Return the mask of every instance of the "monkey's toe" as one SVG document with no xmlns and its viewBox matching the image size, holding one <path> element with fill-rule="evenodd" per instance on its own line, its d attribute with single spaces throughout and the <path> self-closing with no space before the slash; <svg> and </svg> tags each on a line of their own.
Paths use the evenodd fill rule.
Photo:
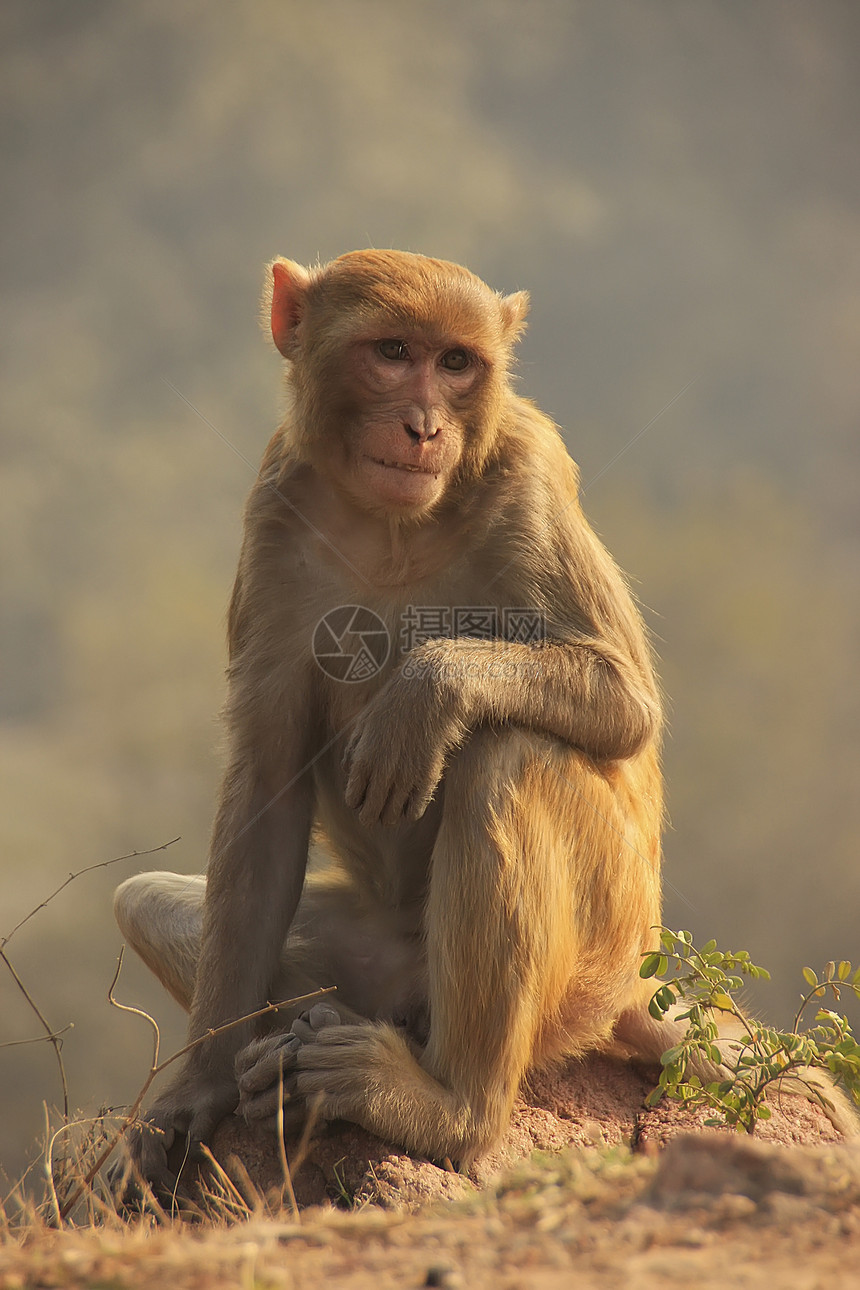
<svg viewBox="0 0 860 1290">
<path fill-rule="evenodd" d="M 277 1092 L 282 1073 L 286 1084 L 295 1064 L 296 1055 L 302 1044 L 300 1037 L 290 1033 L 281 1033 L 254 1040 L 236 1056 L 235 1073 L 244 1113 L 246 1099 L 271 1087 Z"/>
<path fill-rule="evenodd" d="M 290 1034 L 302 1043 L 314 1042 L 319 1032 L 325 1028 L 342 1024 L 342 1020 L 338 1012 L 330 1005 L 323 1003 L 317 1003 L 310 1009 L 302 1014 L 293 1021 Z"/>
</svg>

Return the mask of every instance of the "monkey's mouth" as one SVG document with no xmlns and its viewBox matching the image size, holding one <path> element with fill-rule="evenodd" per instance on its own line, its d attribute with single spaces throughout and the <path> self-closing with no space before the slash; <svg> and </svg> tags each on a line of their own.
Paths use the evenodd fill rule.
<svg viewBox="0 0 860 1290">
<path fill-rule="evenodd" d="M 434 476 L 438 475 L 438 470 L 428 467 L 401 462 L 370 457 L 369 460 L 378 465 L 388 469 L 393 469 L 413 473 L 419 473 Z"/>
</svg>

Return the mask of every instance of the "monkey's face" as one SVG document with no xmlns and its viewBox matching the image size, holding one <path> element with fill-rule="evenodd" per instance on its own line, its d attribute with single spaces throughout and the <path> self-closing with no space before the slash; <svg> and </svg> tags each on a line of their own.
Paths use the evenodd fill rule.
<svg viewBox="0 0 860 1290">
<path fill-rule="evenodd" d="M 291 363 L 290 379 L 296 402 L 294 433 L 299 452 L 323 477 L 369 513 L 419 518 L 439 503 L 455 481 L 477 477 L 497 441 L 503 406 L 510 393 L 508 370 L 513 344 L 523 327 L 528 299 L 522 292 L 502 298 L 461 266 L 407 253 L 388 251 L 351 252 L 313 271 L 281 258 L 273 263 L 270 305 L 272 332 L 277 348 Z"/>
<path fill-rule="evenodd" d="M 341 404 L 337 415 L 339 451 L 333 464 L 339 483 L 363 506 L 371 510 L 397 511 L 418 516 L 440 501 L 461 461 L 486 374 L 484 364 L 477 354 L 455 340 L 414 328 L 394 334 L 359 338 L 348 347 L 342 367 Z"/>
</svg>

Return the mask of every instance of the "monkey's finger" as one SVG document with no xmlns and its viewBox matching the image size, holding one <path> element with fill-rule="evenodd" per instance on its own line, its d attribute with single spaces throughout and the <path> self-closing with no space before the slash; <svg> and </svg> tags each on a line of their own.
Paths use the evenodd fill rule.
<svg viewBox="0 0 860 1290">
<path fill-rule="evenodd" d="M 294 1047 L 289 1030 L 254 1039 L 239 1052 L 234 1061 L 234 1073 L 237 1081 L 248 1071 L 262 1061 L 272 1056 L 277 1064 L 280 1054 L 286 1060 Z"/>
<path fill-rule="evenodd" d="M 253 1047 L 256 1051 L 252 1062 L 237 1070 L 237 1077 L 240 1094 L 244 1102 L 246 1097 L 273 1086 L 277 1087 L 282 1071 L 286 1079 L 295 1062 L 295 1057 L 303 1041 L 296 1035 L 291 1035 L 278 1036 L 276 1042 L 267 1044 L 265 1040 L 257 1041 Z"/>
<path fill-rule="evenodd" d="M 347 740 L 343 753 L 341 761 L 342 768 L 348 774 L 356 755 L 356 751 L 360 738 L 360 732 L 355 731 Z"/>
<path fill-rule="evenodd" d="M 285 1123 L 294 1121 L 296 1117 L 292 1113 L 292 1103 L 296 1092 L 295 1080 L 292 1076 L 282 1086 L 280 1082 L 252 1094 L 243 1095 L 237 1111 L 249 1125 L 257 1125 L 261 1122 L 277 1116 L 280 1105 L 284 1106 Z M 291 1114 L 287 1114 L 288 1106 Z"/>
<path fill-rule="evenodd" d="M 328 1026 L 341 1024 L 340 1014 L 329 1004 L 320 1002 L 312 1006 L 307 1015 L 315 1031 Z"/>
<path fill-rule="evenodd" d="M 249 1096 L 243 1096 L 238 1109 L 247 1124 L 254 1125 L 277 1115 L 279 1103 L 279 1087 L 271 1087 Z"/>
<path fill-rule="evenodd" d="M 307 1014 L 305 1014 L 294 1019 L 291 1028 L 292 1037 L 296 1040 L 299 1047 L 303 1044 L 312 1042 L 316 1036 Z"/>
<path fill-rule="evenodd" d="M 370 771 L 365 771 L 359 766 L 352 764 L 349 769 L 349 775 L 344 797 L 345 803 L 350 809 L 361 810 L 365 803 L 370 781 Z"/>
<path fill-rule="evenodd" d="M 175 1140 L 176 1130 L 172 1124 L 163 1126 L 154 1120 L 139 1125 L 128 1135 L 127 1144 L 133 1171 L 138 1171 L 144 1179 L 150 1182 L 160 1181 L 168 1174 L 167 1163 L 167 1155 Z"/>
<path fill-rule="evenodd" d="M 429 790 L 417 790 L 409 797 L 403 810 L 403 818 L 411 822 L 417 821 L 423 816 L 435 795 L 436 786 Z"/>
<path fill-rule="evenodd" d="M 378 1041 L 376 1037 L 377 1026 L 367 1024 L 345 1024 L 335 1027 L 327 1027 L 317 1034 L 313 1042 L 302 1046 L 296 1058 L 296 1064 L 299 1071 L 306 1071 L 320 1065 L 335 1068 L 344 1064 L 344 1053 L 348 1048 L 365 1056 Z M 299 1082 L 299 1090 L 302 1091 L 301 1076 Z"/>
<path fill-rule="evenodd" d="M 174 1133 L 172 1128 L 159 1135 L 149 1126 L 143 1126 L 134 1132 L 126 1146 L 123 1159 L 119 1160 L 108 1172 L 108 1179 L 111 1191 L 118 1205 L 123 1208 L 142 1212 L 151 1207 L 152 1195 L 158 1199 L 176 1192 L 177 1179 L 168 1167 L 167 1152 L 173 1141 Z"/>
<path fill-rule="evenodd" d="M 358 812 L 361 823 L 367 827 L 379 823 L 390 825 L 398 821 L 402 815 L 402 790 L 398 787 L 395 772 L 378 769 L 370 779 Z"/>
<path fill-rule="evenodd" d="M 319 1003 L 298 1016 L 291 1025 L 291 1034 L 299 1039 L 303 1043 L 313 1042 L 321 1029 L 329 1026 L 341 1024 L 341 1017 L 329 1004 Z"/>
<path fill-rule="evenodd" d="M 395 787 L 391 791 L 380 814 L 379 821 L 384 827 L 390 827 L 403 821 L 406 816 L 406 810 L 410 797 Z"/>
<path fill-rule="evenodd" d="M 224 1117 L 233 1111 L 238 1102 L 238 1098 L 234 1093 L 229 1102 L 219 1101 L 211 1105 L 204 1105 L 195 1111 L 190 1120 L 187 1137 L 188 1141 L 188 1158 L 193 1160 L 201 1144 L 208 1144 L 211 1140 L 213 1133 Z"/>
<path fill-rule="evenodd" d="M 422 776 L 417 783 L 393 787 L 380 814 L 379 821 L 383 826 L 390 827 L 401 823 L 405 820 L 413 822 L 421 818 L 433 797 L 440 776 L 430 782 L 430 776 Z"/>
</svg>

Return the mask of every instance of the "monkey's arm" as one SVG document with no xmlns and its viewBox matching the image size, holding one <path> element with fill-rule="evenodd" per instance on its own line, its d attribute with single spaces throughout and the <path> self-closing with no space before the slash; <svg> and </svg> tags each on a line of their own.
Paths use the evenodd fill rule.
<svg viewBox="0 0 860 1290">
<path fill-rule="evenodd" d="M 312 780 L 297 751 L 305 743 L 296 739 L 278 765 L 261 734 L 256 747 L 234 727 L 234 748 L 215 823 L 208 873 L 203 932 L 189 1031 L 190 1042 L 267 1004 L 281 948 L 295 911 L 304 882 L 313 799 Z M 235 1053 L 252 1038 L 252 1023 L 243 1023 L 202 1042 L 189 1052 L 176 1076 L 147 1113 L 147 1125 L 131 1137 L 132 1154 L 144 1177 L 160 1187 L 172 1185 L 166 1157 L 178 1133 L 188 1135 L 190 1146 L 208 1140 L 220 1120 L 234 1108 L 239 1098 L 233 1068 Z"/>
<path fill-rule="evenodd" d="M 555 500 L 558 517 L 551 545 L 546 540 L 549 522 L 543 526 L 543 539 L 531 560 L 539 603 L 549 606 L 548 639 L 531 644 L 494 640 L 436 638 L 417 645 L 360 716 L 346 750 L 347 804 L 358 809 L 364 824 L 417 818 L 423 813 L 441 777 L 447 754 L 480 725 L 512 725 L 557 737 L 598 761 L 630 758 L 658 736 L 661 717 L 660 702 L 643 627 L 620 573 L 581 515 L 575 497 Z M 522 605 L 523 572 L 513 565 L 508 580 L 510 603 Z"/>
<path fill-rule="evenodd" d="M 565 643 L 548 641 L 534 645 L 507 642 L 462 639 L 430 642 L 421 647 L 422 658 L 411 665 L 425 667 L 434 677 L 433 686 L 469 729 L 482 724 L 512 724 L 557 737 L 599 760 L 625 759 L 636 754 L 656 734 L 660 720 L 659 699 L 647 675 L 640 674 L 626 653 L 595 639 Z"/>
<path fill-rule="evenodd" d="M 363 824 L 420 818 L 440 780 L 447 754 L 478 726 L 509 724 L 555 736 L 599 760 L 631 757 L 656 735 L 661 717 L 656 692 L 625 655 L 598 642 L 532 645 L 494 641 L 460 639 L 427 641 L 411 653 L 402 670 L 395 674 L 364 710 L 346 750 L 347 804 L 359 810 Z"/>
</svg>

